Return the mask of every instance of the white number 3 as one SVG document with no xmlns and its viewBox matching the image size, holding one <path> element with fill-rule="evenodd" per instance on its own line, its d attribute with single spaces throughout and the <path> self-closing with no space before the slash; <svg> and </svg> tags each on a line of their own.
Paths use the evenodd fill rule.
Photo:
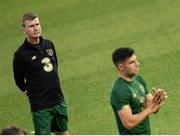
<svg viewBox="0 0 180 136">
<path fill-rule="evenodd" d="M 42 59 L 41 63 L 44 64 L 43 69 L 47 72 L 51 72 L 53 70 L 53 66 L 50 59 L 48 57 L 44 57 L 46 58 Z"/>
</svg>

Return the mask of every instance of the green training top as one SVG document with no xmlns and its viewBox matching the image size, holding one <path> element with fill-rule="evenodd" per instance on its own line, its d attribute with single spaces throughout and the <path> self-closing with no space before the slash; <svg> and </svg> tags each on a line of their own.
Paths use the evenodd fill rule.
<svg viewBox="0 0 180 136">
<path fill-rule="evenodd" d="M 150 130 L 149 119 L 148 116 L 145 120 L 135 127 L 131 129 L 126 129 L 123 125 L 119 117 L 118 112 L 118 111 L 127 106 L 130 106 L 132 110 L 132 113 L 135 114 L 139 113 L 143 110 L 143 106 L 146 102 L 146 94 L 148 94 L 148 90 L 147 90 L 145 81 L 144 81 L 140 75 L 135 75 L 137 76 L 134 76 L 132 81 L 127 81 L 119 77 L 115 80 L 112 87 L 111 98 L 111 103 L 113 110 L 115 114 L 117 124 L 118 128 L 120 134 L 125 135 L 129 135 L 134 134 L 132 135 L 137 135 L 141 134 L 148 135 L 150 134 Z"/>
</svg>

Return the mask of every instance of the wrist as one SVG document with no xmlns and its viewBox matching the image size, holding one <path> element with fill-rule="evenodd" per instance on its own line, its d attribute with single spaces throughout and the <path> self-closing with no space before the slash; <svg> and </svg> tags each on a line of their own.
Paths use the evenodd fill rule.
<svg viewBox="0 0 180 136">
<path fill-rule="evenodd" d="M 145 114 L 147 114 L 148 115 L 152 113 L 152 110 L 151 109 L 147 107 L 147 108 L 144 109 Z"/>
</svg>

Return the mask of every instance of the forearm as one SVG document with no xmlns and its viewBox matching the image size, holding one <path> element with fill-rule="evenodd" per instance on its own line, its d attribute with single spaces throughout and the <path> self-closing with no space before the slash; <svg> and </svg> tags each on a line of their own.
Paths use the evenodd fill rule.
<svg viewBox="0 0 180 136">
<path fill-rule="evenodd" d="M 26 91 L 26 84 L 23 82 L 22 82 L 18 81 L 20 82 L 16 81 L 15 80 L 16 84 L 21 91 L 24 92 Z"/>
<path fill-rule="evenodd" d="M 123 120 L 124 119 L 121 119 L 123 124 L 125 128 L 130 129 L 134 128 L 135 127 L 139 124 L 151 113 L 149 109 L 145 109 L 141 112 L 136 114 L 129 114 L 129 116 Z"/>
<path fill-rule="evenodd" d="M 147 97 L 147 102 L 143 110 L 142 111 L 142 112 L 135 114 L 133 114 L 131 108 L 121 110 L 120 112 L 119 110 L 119 115 L 124 126 L 125 127 L 128 129 L 134 128 L 136 126 L 140 123 L 151 113 L 157 112 L 159 110 L 161 101 L 161 97 L 157 97 L 157 99 L 155 99 L 151 96 Z"/>
</svg>

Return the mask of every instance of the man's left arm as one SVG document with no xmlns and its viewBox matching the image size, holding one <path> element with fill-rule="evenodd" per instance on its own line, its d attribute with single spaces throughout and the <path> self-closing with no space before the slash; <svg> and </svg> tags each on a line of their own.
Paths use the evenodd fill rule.
<svg viewBox="0 0 180 136">
<path fill-rule="evenodd" d="M 54 44 L 55 43 L 52 43 L 52 47 L 54 51 L 54 54 L 57 66 L 58 68 L 58 61 L 56 51 Z"/>
</svg>

